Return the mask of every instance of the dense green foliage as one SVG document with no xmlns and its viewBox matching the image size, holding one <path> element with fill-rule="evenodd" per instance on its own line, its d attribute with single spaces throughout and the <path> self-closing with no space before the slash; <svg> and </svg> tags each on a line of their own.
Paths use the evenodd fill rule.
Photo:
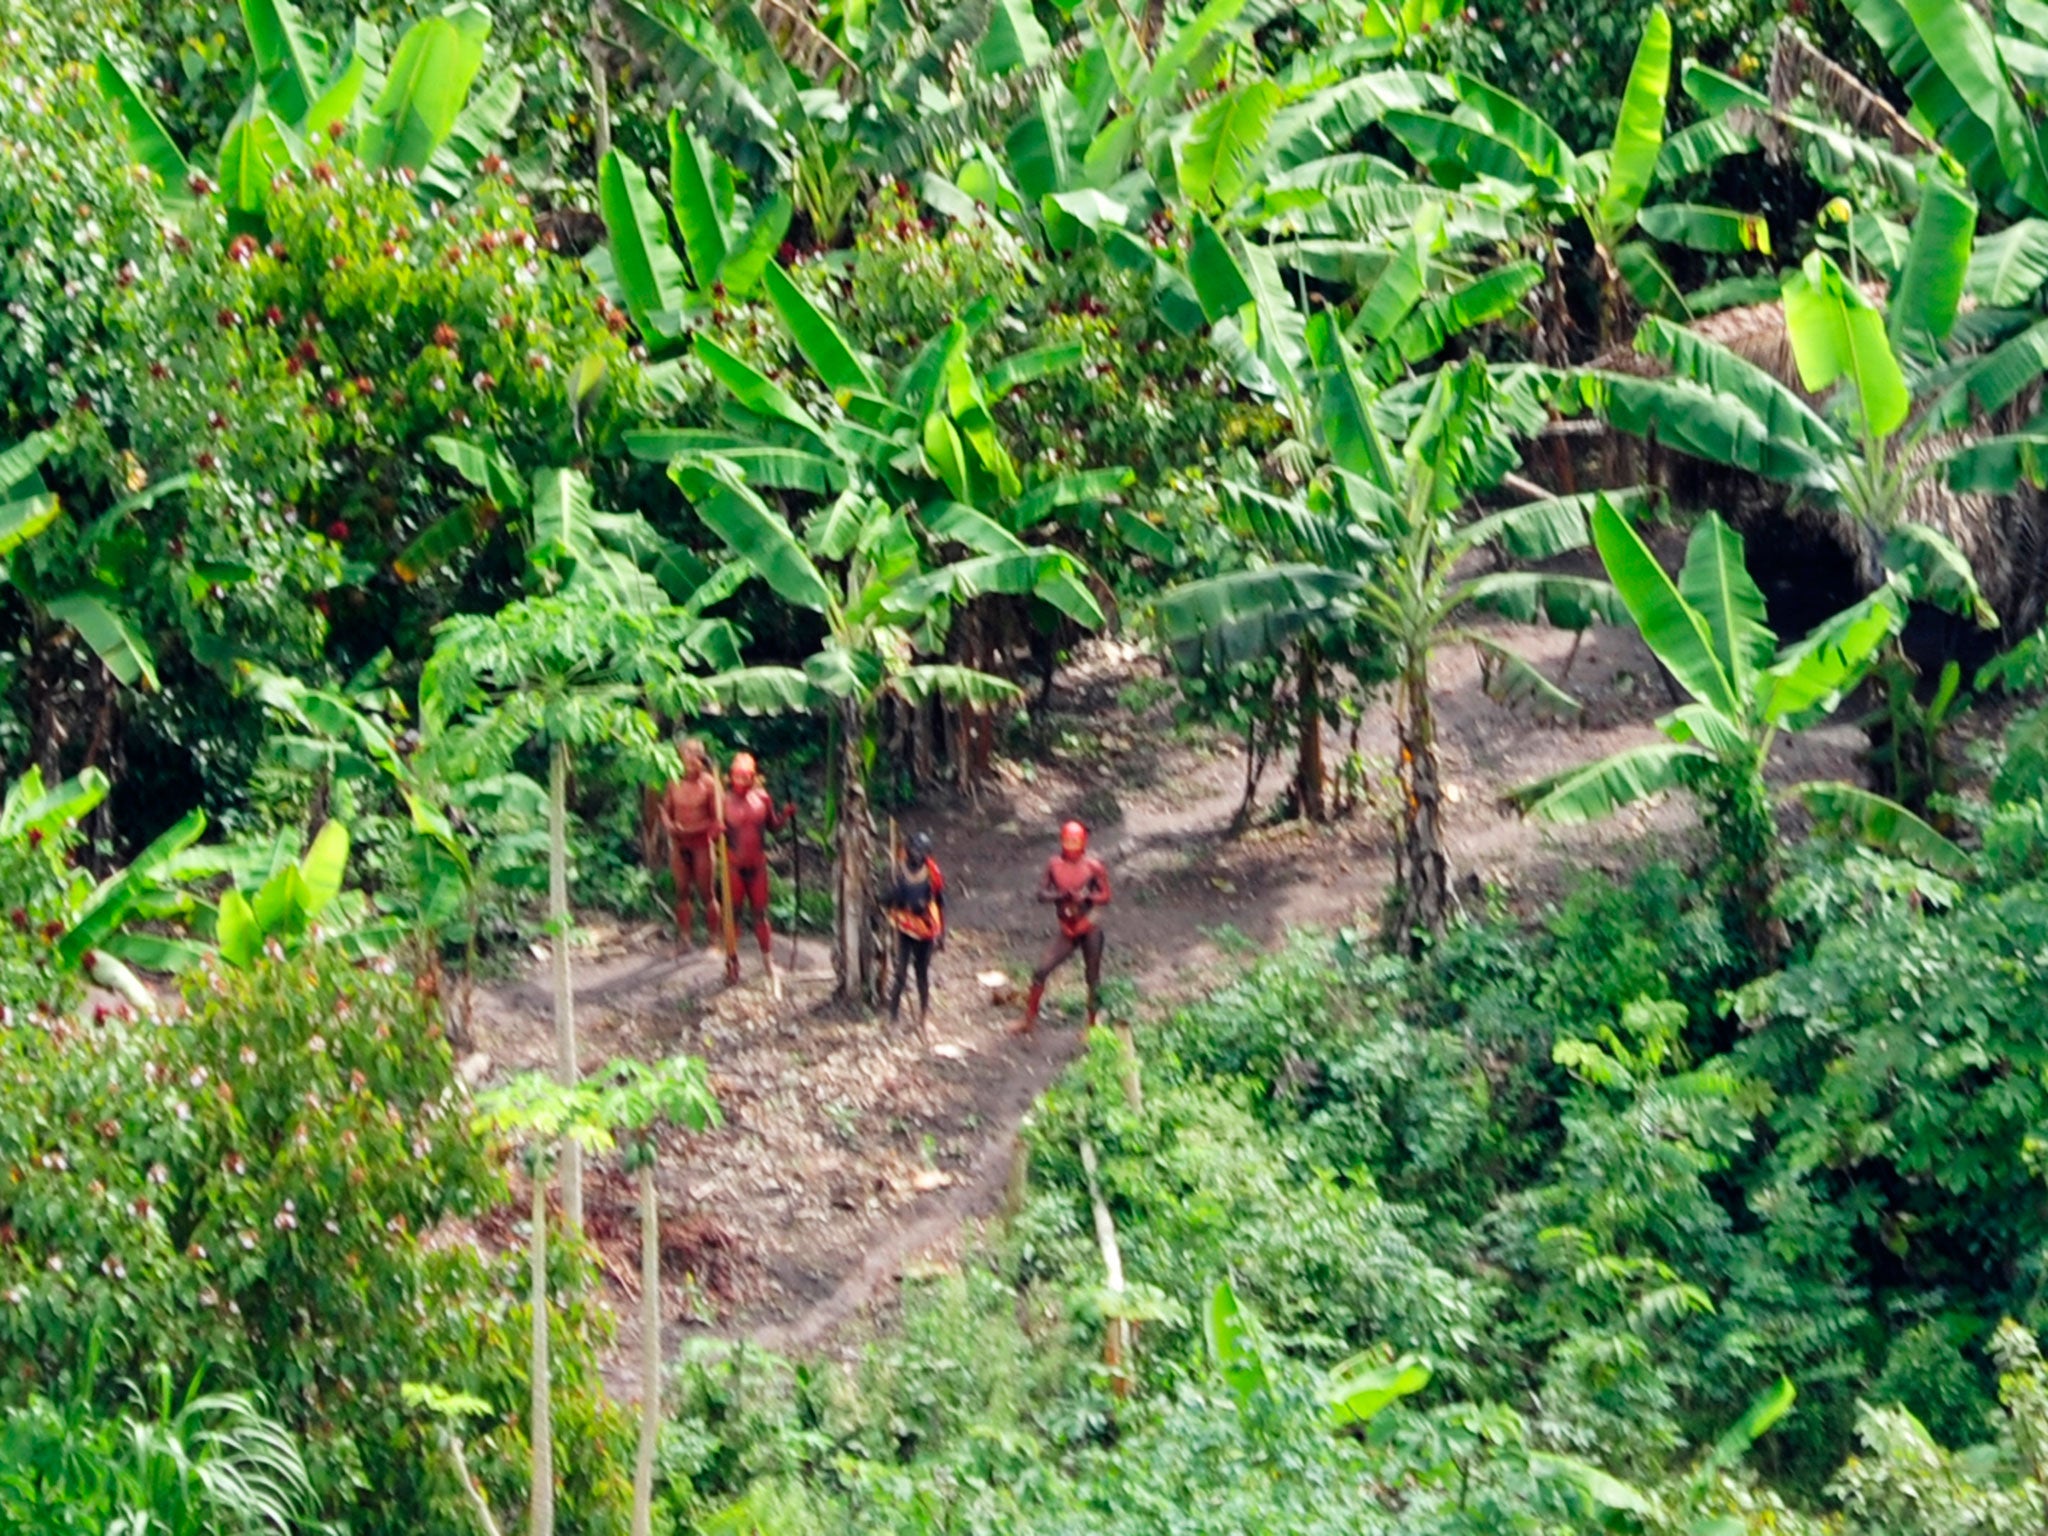
<svg viewBox="0 0 2048 1536">
<path fill-rule="evenodd" d="M 0 1524 L 27 1532 L 469 1532 L 524 1509 L 531 1530 L 700 1532 L 2016 1532 L 2037 1529 L 2048 1472 L 2048 1164 L 2048 652 L 2034 630 L 2047 607 L 2048 11 L 2028 0 L 1589 6 L 1581 0 L 1206 0 L 1206 4 L 371 0 L 23 0 L 0 21 Z M 644 794 L 668 774 L 670 732 L 782 751 L 775 790 L 807 798 L 842 1006 L 868 1001 L 879 957 L 874 806 L 980 780 L 1084 635 L 1149 644 L 1182 719 L 1244 741 L 1248 823 L 1269 756 L 1294 758 L 1283 813 L 1314 823 L 1356 811 L 1377 765 L 1324 753 L 1393 684 L 1396 866 L 1384 934 L 1302 935 L 1187 1007 L 1102 1035 L 1027 1120 L 1022 1200 L 848 1365 L 693 1342 L 639 1441 L 605 1391 L 580 1163 L 623 1147 L 658 1240 L 657 1125 L 715 1124 L 713 1078 L 687 1057 L 584 1076 L 572 1005 L 572 913 L 656 896 Z M 1698 831 L 1536 911 L 1457 892 L 1432 656 L 1469 644 L 1498 703 L 1570 717 L 1580 704 L 1516 648 L 1514 624 L 1631 623 L 1672 684 L 1664 738 L 1523 788 L 1531 815 L 1583 822 L 1672 791 L 1697 803 Z M 459 981 L 546 934 L 555 961 L 556 1069 L 479 1100 L 455 1069 Z M 1785 786 L 1773 752 L 1865 693 L 1870 751 L 1851 777 Z M 1840 559 L 1777 581 L 1793 526 Z"/>
</svg>

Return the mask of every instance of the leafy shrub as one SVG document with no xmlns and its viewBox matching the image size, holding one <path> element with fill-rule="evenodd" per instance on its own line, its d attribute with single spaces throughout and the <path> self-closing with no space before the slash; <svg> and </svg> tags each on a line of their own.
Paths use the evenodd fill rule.
<svg viewBox="0 0 2048 1536">
<path fill-rule="evenodd" d="M 112 1017 L 88 1026 L 45 1015 L 0 1032 L 0 1066 L 12 1088 L 0 1120 L 1 1214 L 12 1239 L 0 1252 L 0 1344 L 17 1363 L 8 1392 L 85 1393 L 163 1365 L 182 1378 L 202 1370 L 259 1385 L 284 1421 L 302 1432 L 323 1504 L 364 1532 L 464 1529 L 464 1518 L 398 1397 L 405 1380 L 442 1381 L 491 1403 L 504 1417 L 482 1447 L 482 1473 L 500 1487 L 518 1476 L 525 1349 L 511 1288 L 474 1246 L 447 1234 L 448 1222 L 480 1214 L 502 1200 L 504 1187 L 472 1130 L 430 1007 L 403 981 L 356 969 L 318 947 L 288 961 L 193 977 L 177 1021 L 141 1027 Z M 571 1503 L 591 1510 L 615 1487 L 608 1413 L 597 1409 L 583 1320 L 572 1316 L 556 1372 Z"/>
</svg>

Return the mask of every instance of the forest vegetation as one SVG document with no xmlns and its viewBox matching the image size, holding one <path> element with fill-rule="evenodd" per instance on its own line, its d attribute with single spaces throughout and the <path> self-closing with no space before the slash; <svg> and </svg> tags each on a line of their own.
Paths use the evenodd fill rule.
<svg viewBox="0 0 2048 1536">
<path fill-rule="evenodd" d="M 1213 1536 L 1253 1532 L 1959 1535 L 2042 1531 L 2048 1512 L 2048 9 L 2036 0 L 1472 0 L 11 0 L 0 42 L 0 1530 L 45 1533 Z M 1115 726 L 1243 757 L 1231 837 L 1378 838 L 1390 876 L 1348 920 L 1245 946 L 1180 993 L 1123 979 L 1022 1121 L 1008 1198 L 826 1348 L 773 1349 L 664 1303 L 667 1210 L 733 1105 L 709 1046 L 599 1059 L 578 1014 L 578 925 L 662 906 L 655 805 L 684 735 L 760 753 L 802 807 L 771 915 L 831 967 L 772 1003 L 796 1033 L 877 1008 L 898 823 L 1029 780 L 1060 679 L 1112 642 L 1140 660 Z M 1611 823 L 1598 862 L 1514 890 L 1462 859 L 1446 675 L 1469 654 L 1510 742 L 1547 742 L 1486 813 L 1546 830 Z M 539 961 L 547 1071 L 476 1070 L 476 988 Z M 1580 645 L 1626 635 L 1656 704 L 1617 752 L 1586 752 Z M 604 1254 L 585 1187 L 630 1189 L 638 1285 Z"/>
</svg>

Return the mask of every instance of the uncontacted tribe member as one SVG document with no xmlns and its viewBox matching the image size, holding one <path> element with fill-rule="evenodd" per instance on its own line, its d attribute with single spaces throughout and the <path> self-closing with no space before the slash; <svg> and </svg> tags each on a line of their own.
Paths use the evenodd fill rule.
<svg viewBox="0 0 2048 1536">
<path fill-rule="evenodd" d="M 919 832 L 908 841 L 902 862 L 882 903 L 897 931 L 897 951 L 889 1002 L 891 1021 L 900 1019 L 900 1004 L 907 976 L 914 965 L 918 987 L 920 1032 L 928 1038 L 929 968 L 932 955 L 944 947 L 945 919 L 945 891 L 943 875 L 931 855 L 932 843 L 928 834 Z"/>
<path fill-rule="evenodd" d="M 735 909 L 751 909 L 753 928 L 767 974 L 773 979 L 772 942 L 769 920 L 770 889 L 765 836 L 790 824 L 797 812 L 793 802 L 778 810 L 772 796 L 759 781 L 756 761 L 750 753 L 737 753 L 729 768 L 729 791 L 724 804 Z"/>
<path fill-rule="evenodd" d="M 1033 974 L 1025 1015 L 1012 1033 L 1025 1034 L 1034 1030 L 1049 975 L 1079 950 L 1083 957 L 1087 994 L 1087 1025 L 1096 1025 L 1105 937 L 1092 918 L 1095 911 L 1111 902 L 1110 880 L 1103 861 L 1087 853 L 1088 831 L 1079 821 L 1068 821 L 1061 829 L 1059 854 L 1049 860 L 1037 897 L 1038 902 L 1055 905 L 1060 932 Z"/>
<path fill-rule="evenodd" d="M 674 880 L 678 952 L 690 942 L 691 900 L 693 892 L 705 911 L 707 941 L 715 948 L 720 942 L 720 905 L 714 890 L 714 843 L 725 835 L 725 800 L 702 741 L 687 737 L 678 744 L 683 774 L 665 790 L 660 809 L 669 844 L 671 872 Z"/>
</svg>

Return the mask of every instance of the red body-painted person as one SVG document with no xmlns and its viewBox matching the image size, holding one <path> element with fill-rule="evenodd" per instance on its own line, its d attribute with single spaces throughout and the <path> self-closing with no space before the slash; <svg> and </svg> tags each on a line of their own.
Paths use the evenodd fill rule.
<svg viewBox="0 0 2048 1536">
<path fill-rule="evenodd" d="M 770 888 L 765 837 L 791 823 L 797 810 L 792 802 L 778 809 L 771 794 L 759 783 L 757 763 L 751 754 L 741 753 L 734 757 L 729 772 L 729 791 L 723 804 L 736 913 L 750 909 L 753 928 L 765 967 L 772 973 L 772 945 L 769 917 Z"/>
<path fill-rule="evenodd" d="M 714 892 L 714 843 L 725 835 L 724 796 L 703 744 L 691 737 L 678 744 L 683 774 L 663 792 L 660 815 L 668 839 L 671 871 L 675 886 L 675 915 L 678 951 L 688 943 L 691 924 L 691 898 L 694 893 L 705 909 L 707 941 L 715 948 L 720 943 L 720 904 Z"/>
<path fill-rule="evenodd" d="M 1087 852 L 1088 832 L 1080 822 L 1070 820 L 1061 829 L 1059 854 L 1049 861 L 1037 895 L 1038 902 L 1055 906 L 1060 931 L 1033 974 L 1025 1015 L 1013 1032 L 1022 1034 L 1035 1028 L 1047 979 L 1078 950 L 1083 958 L 1087 995 L 1087 1024 L 1091 1029 L 1097 1021 L 1104 935 L 1094 920 L 1094 913 L 1112 901 L 1108 872 L 1102 861 Z"/>
</svg>

